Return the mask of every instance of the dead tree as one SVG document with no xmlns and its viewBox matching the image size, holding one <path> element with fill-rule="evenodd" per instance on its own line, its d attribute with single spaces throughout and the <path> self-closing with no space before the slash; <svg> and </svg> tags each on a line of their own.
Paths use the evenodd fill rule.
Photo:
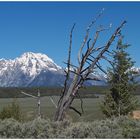
<svg viewBox="0 0 140 140">
<path fill-rule="evenodd" d="M 71 62 L 71 56 L 72 38 L 73 32 L 75 25 L 75 23 L 73 26 L 70 33 L 70 43 L 68 55 L 67 66 L 67 70 L 65 70 L 66 76 L 65 83 L 64 81 L 64 86 L 61 97 L 60 97 L 54 119 L 56 121 L 61 121 L 64 119 L 66 111 L 69 109 L 71 109 L 80 115 L 81 115 L 81 112 L 76 109 L 77 108 L 72 107 L 72 103 L 76 96 L 79 96 L 78 90 L 82 87 L 85 81 L 90 80 L 99 80 L 90 78 L 90 76 L 94 71 L 97 68 L 101 70 L 101 71 L 105 73 L 105 71 L 101 66 L 99 62 L 99 61 L 103 59 L 107 61 L 111 64 L 113 64 L 111 62 L 105 54 L 113 54 L 111 53 L 113 52 L 109 51 L 109 47 L 113 44 L 112 43 L 115 39 L 115 38 L 119 36 L 122 28 L 126 22 L 127 21 L 123 21 L 120 25 L 111 36 L 105 45 L 104 45 L 100 47 L 95 47 L 96 43 L 100 33 L 104 31 L 110 29 L 108 28 L 104 28 L 100 26 L 96 31 L 95 34 L 93 41 L 90 44 L 91 40 L 89 37 L 89 32 L 91 28 L 95 23 L 97 19 L 101 16 L 102 13 L 102 11 L 88 27 L 86 31 L 86 36 L 85 34 L 84 40 L 79 50 L 78 55 L 78 66 L 73 65 Z M 74 76 L 71 82 L 72 83 L 69 83 L 70 75 L 72 72 Z M 81 109 L 82 107 L 82 98 L 81 100 Z"/>
<path fill-rule="evenodd" d="M 41 118 L 41 112 L 40 103 L 41 105 L 40 96 L 40 91 L 38 89 L 38 95 L 37 96 L 31 95 L 33 94 L 26 93 L 23 91 L 21 91 L 21 93 L 27 96 L 31 97 L 35 99 L 37 99 L 37 103 L 38 111 L 38 118 Z"/>
</svg>

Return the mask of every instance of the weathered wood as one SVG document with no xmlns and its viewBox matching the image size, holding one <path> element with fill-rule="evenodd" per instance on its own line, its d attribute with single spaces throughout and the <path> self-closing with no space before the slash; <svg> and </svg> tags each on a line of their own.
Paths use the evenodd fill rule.
<svg viewBox="0 0 140 140">
<path fill-rule="evenodd" d="M 106 44 L 102 47 L 95 48 L 95 45 L 99 36 L 99 33 L 105 29 L 103 29 L 97 30 L 92 44 L 90 45 L 89 43 L 91 39 L 88 40 L 89 30 L 90 28 L 87 29 L 86 35 L 82 44 L 79 50 L 78 57 L 79 66 L 75 66 L 75 70 L 74 71 L 70 70 L 70 66 L 72 66 L 70 60 L 72 41 L 72 34 L 74 27 L 73 25 L 70 35 L 70 42 L 69 51 L 68 60 L 67 64 L 68 70 L 66 74 L 66 79 L 64 85 L 64 89 L 58 103 L 58 107 L 54 118 L 55 121 L 62 121 L 64 118 L 67 110 L 70 108 L 73 101 L 78 93 L 78 90 L 82 87 L 84 82 L 88 80 L 90 75 L 93 71 L 97 67 L 104 72 L 105 72 L 101 66 L 97 64 L 99 64 L 99 60 L 104 59 L 109 62 L 111 63 L 111 61 L 107 59 L 104 55 L 107 51 L 108 52 L 110 51 L 108 50 L 112 43 L 115 39 L 120 33 L 121 29 L 124 25 L 126 22 L 127 21 L 123 21 L 120 26 L 116 29 L 114 33 L 110 38 Z M 67 83 L 70 77 L 70 75 L 71 71 L 74 75 L 73 79 L 70 85 Z M 87 47 L 85 53 L 83 52 L 82 51 L 87 41 Z M 93 57 L 92 54 L 96 52 L 98 52 L 97 56 Z M 88 66 L 86 65 L 87 61 L 89 59 Z"/>
</svg>

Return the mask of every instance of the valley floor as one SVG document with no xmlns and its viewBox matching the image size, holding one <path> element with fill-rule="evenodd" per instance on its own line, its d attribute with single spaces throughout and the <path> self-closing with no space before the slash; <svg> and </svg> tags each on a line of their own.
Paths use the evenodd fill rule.
<svg viewBox="0 0 140 140">
<path fill-rule="evenodd" d="M 102 112 L 100 110 L 99 104 L 100 104 L 103 97 L 103 95 L 102 95 L 98 98 L 83 98 L 83 104 L 84 112 L 82 116 L 80 117 L 79 115 L 72 111 L 69 112 L 69 116 L 73 118 L 70 118 L 75 121 L 92 121 L 96 119 L 102 119 L 103 117 Z M 34 119 L 37 115 L 37 103 L 36 99 L 30 98 L 17 98 L 18 104 L 19 102 L 20 107 L 26 116 L 25 117 L 30 120 L 30 119 Z M 45 97 L 41 97 L 41 113 L 43 117 L 44 118 L 48 118 L 52 119 L 54 114 L 56 110 L 55 106 L 52 103 L 49 96 L 43 96 Z M 13 101 L 13 98 L 0 98 L 0 104 L 1 102 L 0 111 L 1 111 L 3 107 L 8 105 L 9 104 Z M 79 99 L 75 99 L 73 106 L 77 108 L 80 112 L 81 110 L 80 105 L 80 101 Z M 57 103 L 59 98 L 59 96 L 52 96 L 53 100 Z"/>
<path fill-rule="evenodd" d="M 100 120 L 104 118 L 102 113 L 100 109 L 100 104 L 103 98 L 103 95 L 100 95 L 99 98 L 83 98 L 83 104 L 84 112 L 82 116 L 80 116 L 74 112 L 72 111 L 69 112 L 69 118 L 74 121 L 89 121 Z M 31 120 L 36 118 L 37 116 L 37 103 L 36 99 L 30 98 L 17 98 L 18 104 L 19 102 L 20 107 L 24 113 L 27 120 Z M 49 96 L 43 96 L 45 97 L 41 97 L 41 114 L 43 118 L 48 118 L 53 119 L 53 116 L 56 110 L 55 106 L 52 103 Z M 7 106 L 9 104 L 13 101 L 13 98 L 0 98 L 0 111 L 1 111 L 3 107 Z M 80 105 L 80 101 L 79 99 L 75 99 L 73 105 L 75 107 L 80 111 L 81 111 Z M 55 103 L 57 103 L 59 98 L 59 96 L 52 96 L 53 99 Z M 139 99 L 140 102 L 140 96 L 138 94 L 137 98 Z"/>
</svg>

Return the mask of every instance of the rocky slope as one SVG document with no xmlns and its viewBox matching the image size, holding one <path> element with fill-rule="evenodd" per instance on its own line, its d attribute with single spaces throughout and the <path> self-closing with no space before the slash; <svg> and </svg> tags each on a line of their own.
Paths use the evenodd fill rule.
<svg viewBox="0 0 140 140">
<path fill-rule="evenodd" d="M 19 57 L 12 60 L 10 60 L 0 59 L 0 87 L 26 87 L 45 86 L 53 86 L 58 87 L 63 86 L 63 85 L 65 78 L 64 74 L 64 70 L 59 66 L 50 58 L 46 55 L 45 54 L 28 52 L 26 53 L 25 53 Z M 88 81 L 84 84 L 88 86 L 99 85 L 106 85 L 106 76 L 97 72 L 96 72 L 89 76 L 92 77 L 100 79 L 100 81 Z M 132 67 L 134 68 L 130 69 L 138 73 L 135 76 L 135 80 L 139 82 L 140 82 L 140 68 Z"/>
<path fill-rule="evenodd" d="M 25 87 L 44 86 L 54 86 L 56 87 L 63 86 L 63 85 L 65 78 L 64 74 L 64 70 L 59 66 L 50 58 L 46 55 L 45 54 L 28 52 L 26 53 L 25 53 L 19 57 L 12 60 L 10 60 L 0 59 L 0 87 Z M 105 75 L 96 72 L 89 76 L 94 77 L 95 77 L 101 80 L 99 81 L 89 81 L 84 84 L 88 86 L 95 85 L 105 85 L 106 83 L 106 79 Z"/>
</svg>

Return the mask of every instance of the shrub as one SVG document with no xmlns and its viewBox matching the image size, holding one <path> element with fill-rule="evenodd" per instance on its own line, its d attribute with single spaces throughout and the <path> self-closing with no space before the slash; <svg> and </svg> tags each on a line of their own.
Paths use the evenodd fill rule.
<svg viewBox="0 0 140 140">
<path fill-rule="evenodd" d="M 73 123 L 68 120 L 64 119 L 63 121 L 57 122 L 51 122 L 52 129 L 53 131 L 51 137 L 52 138 L 67 138 L 66 135 L 67 130 L 70 126 L 71 127 L 72 124 Z"/>
<path fill-rule="evenodd" d="M 121 128 L 119 128 L 119 126 L 116 121 L 110 120 L 104 120 L 100 121 L 96 121 L 89 123 L 82 122 L 73 124 L 70 128 L 69 127 L 66 133 L 66 136 L 69 138 L 123 138 L 123 136 L 121 132 Z"/>
<path fill-rule="evenodd" d="M 18 138 L 22 137 L 22 125 L 17 121 L 13 119 L 6 119 L 2 121 L 0 121 L 0 138 Z"/>
<path fill-rule="evenodd" d="M 1 119 L 0 123 L 1 121 L 0 126 L 0 138 L 50 138 L 51 135 L 52 137 L 52 128 L 50 124 L 50 121 L 42 119 L 36 119 L 32 121 L 25 123 L 21 123 L 11 118 L 10 119 L 6 119 L 2 121 Z"/>
<path fill-rule="evenodd" d="M 79 122 L 81 123 L 76 123 L 72 125 L 71 124 L 71 128 L 70 126 L 66 131 L 66 137 L 69 138 L 95 138 L 95 136 L 90 125 L 88 124 L 90 123 L 85 123 Z"/>
<path fill-rule="evenodd" d="M 13 118 L 19 121 L 21 121 L 23 119 L 23 115 L 21 111 L 20 107 L 16 99 L 14 99 L 12 103 L 9 105 L 3 108 L 3 109 L 0 113 L 0 119 L 3 119 L 1 120 L 8 118 Z"/>
<path fill-rule="evenodd" d="M 120 126 L 122 129 L 123 136 L 126 138 L 140 138 L 140 121 L 139 120 L 135 120 L 127 118 L 124 120 L 120 120 Z"/>
<path fill-rule="evenodd" d="M 105 120 L 100 121 L 96 121 L 92 123 L 91 122 L 91 126 L 93 133 L 94 133 L 96 138 L 123 138 L 121 131 L 121 129 L 118 124 L 116 120 L 112 119 L 107 119 Z"/>
<path fill-rule="evenodd" d="M 99 121 L 89 122 L 77 122 L 73 123 L 69 121 L 66 120 L 61 122 L 52 122 L 49 120 L 41 119 L 39 118 L 32 121 L 26 122 L 27 123 L 19 122 L 11 118 L 11 119 L 0 120 L 0 138 L 50 138 L 103 138 L 140 138 L 140 121 L 138 120 L 133 120 L 127 117 L 121 116 L 123 117 L 117 118 L 113 118 Z"/>
<path fill-rule="evenodd" d="M 38 118 L 34 120 L 23 124 L 23 133 L 22 131 L 24 138 L 50 138 L 50 137 L 52 134 L 52 129 L 51 124 L 49 120 L 46 120 Z"/>
</svg>

